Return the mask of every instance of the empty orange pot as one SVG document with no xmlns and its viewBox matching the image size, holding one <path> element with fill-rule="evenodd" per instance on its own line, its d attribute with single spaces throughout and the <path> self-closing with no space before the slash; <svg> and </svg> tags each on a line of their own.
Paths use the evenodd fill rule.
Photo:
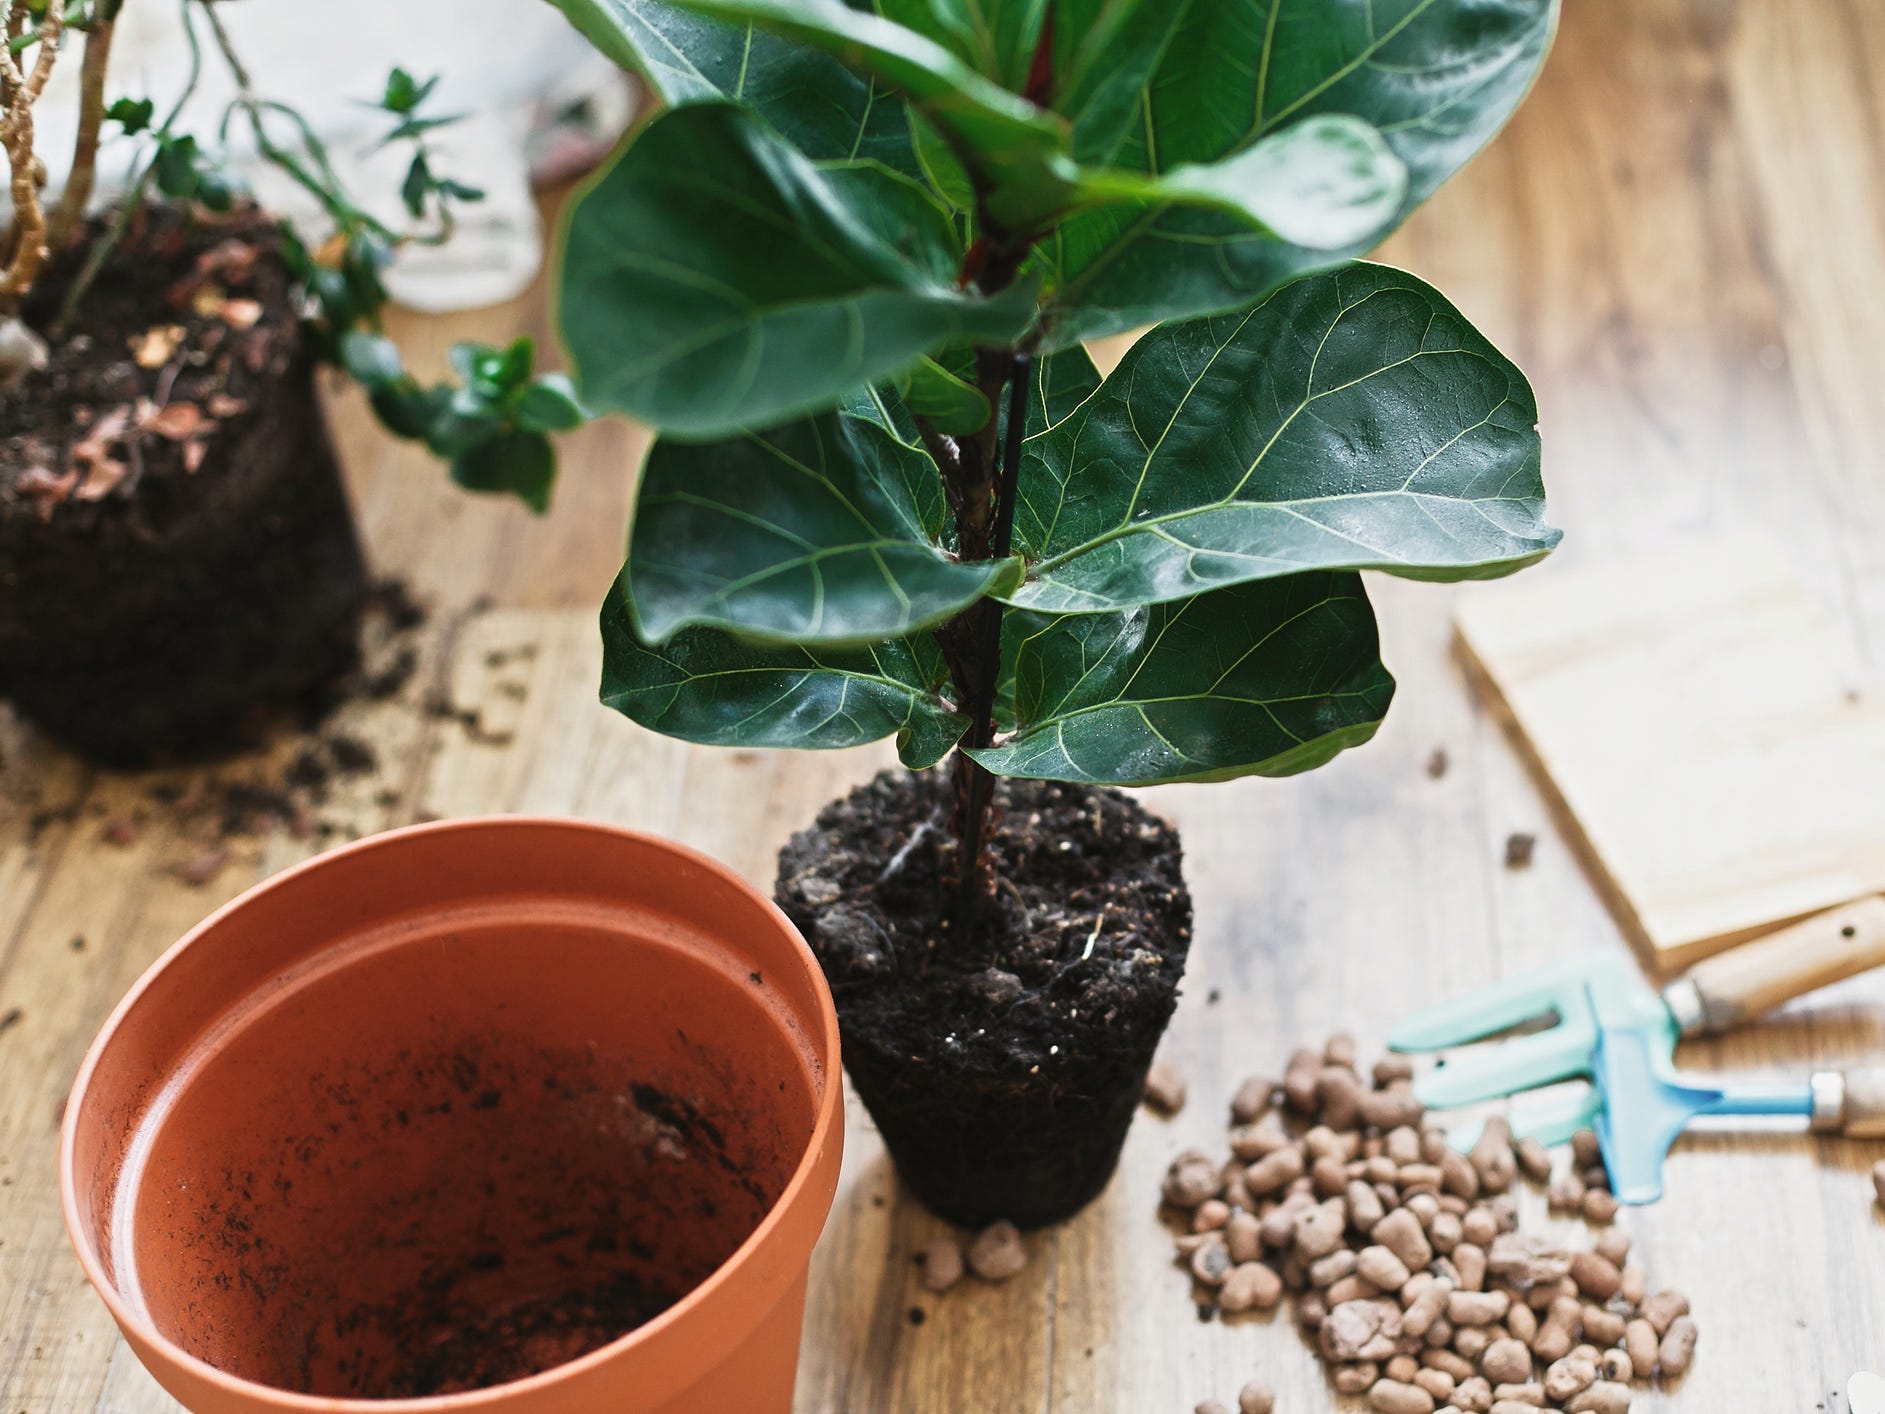
<svg viewBox="0 0 1885 1414">
<path fill-rule="evenodd" d="M 196 1413 L 498 1411 L 508 1414 L 722 1414 L 790 1409 L 809 1259 L 834 1197 L 842 1143 L 837 1027 L 828 989 L 803 942 L 768 900 L 714 862 L 663 841 L 596 824 L 508 816 L 413 827 L 342 848 L 266 882 L 209 918 L 156 964 L 113 1014 L 82 1066 L 64 1124 L 61 1177 L 66 1220 L 82 1262 L 138 1356 L 169 1391 Z"/>
</svg>

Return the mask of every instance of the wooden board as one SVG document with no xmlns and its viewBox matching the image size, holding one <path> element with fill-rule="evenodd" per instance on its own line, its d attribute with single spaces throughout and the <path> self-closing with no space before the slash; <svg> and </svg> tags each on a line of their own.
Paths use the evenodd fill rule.
<svg viewBox="0 0 1885 1414">
<path fill-rule="evenodd" d="M 1511 129 L 1414 220 L 1383 255 L 1435 282 L 1530 373 L 1540 396 L 1554 519 L 1566 528 L 1565 565 L 1659 554 L 1677 536 L 1760 525 L 1876 666 L 1885 636 L 1885 402 L 1877 394 L 1878 349 L 1885 346 L 1884 7 L 1865 0 L 1576 0 L 1542 81 Z M 1198 1323 L 1154 1212 L 1159 1174 L 1178 1148 L 1220 1141 L 1225 1102 L 1242 1074 L 1278 1067 L 1292 1042 L 1346 1024 L 1370 1047 L 1404 1011 L 1575 948 L 1625 946 L 1526 767 L 1456 667 L 1451 590 L 1372 581 L 1399 697 L 1378 741 L 1312 776 L 1145 793 L 1184 828 L 1199 925 L 1185 991 L 1164 1049 L 1191 1076 L 1192 1100 L 1178 1117 L 1135 1124 L 1118 1179 L 1080 1219 L 1032 1240 L 1033 1263 L 1013 1284 L 927 1297 L 909 1260 L 938 1224 L 902 1194 L 867 1121 L 855 1106 L 839 1198 L 815 1262 L 796 1414 L 1182 1414 L 1260 1372 L 1288 1414 L 1364 1407 L 1335 1397 L 1287 1320 Z M 370 554 L 411 581 L 435 613 L 412 690 L 347 719 L 382 759 L 331 807 L 342 836 L 435 811 L 560 808 L 671 829 L 764 880 L 772 851 L 831 794 L 879 765 L 882 751 L 810 756 L 694 750 L 641 733 L 593 706 L 590 619 L 618 564 L 640 435 L 613 423 L 565 444 L 566 477 L 546 518 L 453 491 L 423 455 L 377 434 L 349 399 L 337 423 Z M 0 1414 L 177 1414 L 120 1342 L 68 1249 L 54 1199 L 54 1116 L 80 1056 L 108 1009 L 159 951 L 224 897 L 320 844 L 271 831 L 200 888 L 167 871 L 203 845 L 159 820 L 128 850 L 99 842 L 108 812 L 141 801 L 150 780 L 99 775 L 0 724 L 0 1014 L 23 1012 L 0 1036 Z M 1847 1414 L 1836 1392 L 1855 1368 L 1885 1369 L 1885 1223 L 1863 1174 L 1882 1146 L 1775 1136 L 1686 1139 L 1673 1156 L 1665 1202 L 1626 1218 L 1655 1276 L 1690 1292 L 1704 1333 L 1695 1369 L 1678 1390 L 1644 1394 L 1634 1414 Z M 1870 977 L 1794 1006 L 1775 1023 L 1682 1051 L 1683 1064 L 1780 1075 L 1885 1054 L 1885 983 Z M 491 312 L 395 325 L 421 372 L 441 366 L 451 341 L 548 332 L 540 296 Z M 447 689 L 480 710 L 480 730 L 423 710 L 427 694 Z M 1529 870 L 1502 868 L 1503 838 L 1516 829 L 1540 835 Z M 42 808 L 77 805 L 79 814 L 31 826 Z M 527 660 L 499 653 L 528 639 L 543 645 Z M 1451 763 L 1437 780 L 1425 768 L 1437 746 Z M 502 612 L 468 613 L 486 595 Z"/>
<path fill-rule="evenodd" d="M 1801 583 L 1778 546 L 1764 536 L 1743 534 L 1685 540 L 1645 557 L 1577 569 L 1552 566 L 1521 582 L 1481 587 L 1466 597 L 1457 619 L 1461 646 L 1514 729 L 1628 930 L 1669 970 L 1794 918 L 1885 889 L 1885 693 L 1868 690 L 1864 665 L 1848 633 Z"/>
</svg>

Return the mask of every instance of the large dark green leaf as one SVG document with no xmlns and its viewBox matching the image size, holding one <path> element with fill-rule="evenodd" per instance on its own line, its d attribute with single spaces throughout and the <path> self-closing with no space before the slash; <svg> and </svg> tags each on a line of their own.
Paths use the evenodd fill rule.
<svg viewBox="0 0 1885 1414">
<path fill-rule="evenodd" d="M 644 468 L 628 564 L 633 604 L 642 637 L 657 644 L 692 624 L 722 627 L 754 640 L 792 644 L 861 644 L 907 634 L 946 619 L 994 589 L 1010 586 L 1020 578 L 1018 561 L 960 563 L 940 548 L 946 514 L 938 469 L 922 449 L 905 444 L 878 423 L 835 411 L 709 445 L 657 441 Z"/>
<path fill-rule="evenodd" d="M 1063 616 L 1016 612 L 1005 623 L 1004 657 L 1013 679 L 1014 733 L 994 746 L 969 752 L 991 770 L 1004 775 L 1124 785 L 1221 780 L 1252 774 L 1278 776 L 1309 770 L 1373 735 L 1392 698 L 1393 680 L 1379 660 L 1377 629 L 1358 575 L 1311 573 L 1252 583 L 1124 613 Z"/>
<path fill-rule="evenodd" d="M 853 10 L 835 0 L 678 0 L 682 5 L 729 21 L 759 25 L 798 42 L 819 48 L 884 82 L 908 98 L 946 139 L 980 191 L 980 207 L 997 229 L 1027 235 L 1080 208 L 1124 208 L 1137 213 L 1147 202 L 1209 211 L 1237 226 L 1316 248 L 1342 247 L 1374 238 L 1399 209 L 1407 175 L 1378 132 L 1357 118 L 1327 113 L 1251 136 L 1247 142 L 1204 159 L 1118 171 L 1081 167 L 1068 156 L 1069 129 L 1063 121 L 982 77 L 958 52 L 1004 68 L 1012 45 L 1038 31 L 1039 15 L 1017 2 L 980 11 L 975 0 L 905 0 L 898 13 L 916 18 L 921 30 Z"/>
<path fill-rule="evenodd" d="M 614 61 L 638 74 L 668 106 L 727 97 L 751 106 L 805 155 L 814 159 L 871 159 L 910 175 L 919 176 L 903 104 L 875 83 L 826 55 L 743 23 L 731 23 L 702 16 L 657 0 L 552 0 L 587 38 Z"/>
<path fill-rule="evenodd" d="M 1218 586 L 1320 568 L 1379 569 L 1421 580 L 1495 578 L 1539 559 L 1557 543 L 1560 533 L 1546 523 L 1535 400 L 1522 374 L 1430 286 L 1388 266 L 1357 264 L 1290 284 L 1250 311 L 1161 326 L 1137 342 L 1101 390 L 1050 431 L 1030 439 L 1023 465 L 1015 539 L 1030 561 L 1030 579 L 1011 597 L 1017 605 L 1061 611 L 1113 611 L 1146 602 L 1184 598 Z"/>
<path fill-rule="evenodd" d="M 979 184 L 989 217 L 1006 229 L 1025 232 L 1067 204 L 1066 125 L 1055 116 L 985 78 L 945 47 L 923 33 L 879 16 L 856 11 L 837 0 L 677 0 L 682 7 L 731 23 L 755 25 L 833 56 L 847 66 L 870 75 L 902 94 L 931 122 Z"/>
<path fill-rule="evenodd" d="M 954 339 L 1013 340 L 1028 326 L 1034 309 L 1029 291 L 1019 286 L 992 300 L 958 290 L 954 284 L 953 232 L 946 213 L 913 183 L 875 164 L 813 165 L 751 114 L 733 105 L 702 102 L 677 109 L 653 122 L 577 202 L 566 227 L 560 289 L 560 322 L 586 405 L 636 415 L 674 434 L 711 438 L 833 404 L 846 389 L 885 376 Z"/>
<path fill-rule="evenodd" d="M 1143 113 L 1151 98 L 1150 84 L 1191 5 L 1204 0 L 1055 0 L 1054 106 L 1073 125 L 1072 150 L 1076 160 L 1148 170 L 1156 168 L 1147 158 Z M 1121 148 L 1130 133 L 1137 138 L 1133 151 L 1122 155 Z"/>
<path fill-rule="evenodd" d="M 1536 77 L 1556 24 L 1558 0 L 1192 0 L 1163 10 L 1152 0 L 1064 0 L 1162 41 L 1157 66 L 1125 93 L 1136 71 L 1109 72 L 1107 50 L 1063 51 L 1066 81 L 1077 86 L 1060 101 L 1074 119 L 1077 157 L 1156 172 L 1184 163 L 1214 162 L 1313 114 L 1352 114 L 1377 127 L 1408 170 L 1408 185 L 1398 214 L 1403 219 L 1502 126 Z M 1056 340 L 1094 337 L 1165 320 L 1248 305 L 1281 282 L 1330 263 L 1330 255 L 1254 235 L 1233 216 L 1147 201 L 1080 214 L 1062 225 L 1038 257 L 1053 286 Z M 1339 252 L 1359 255 L 1381 232 Z"/>
<path fill-rule="evenodd" d="M 1406 170 L 1374 127 L 1344 114 L 1316 114 L 1262 138 L 1249 147 L 1216 161 L 1174 165 L 1156 176 L 1124 170 L 1078 169 L 1068 204 L 1142 211 L 1149 203 L 1191 208 L 1230 217 L 1244 227 L 1313 249 L 1329 250 L 1373 241 L 1397 214 L 1407 187 Z"/>
<path fill-rule="evenodd" d="M 625 579 L 618 578 L 601 616 L 604 657 L 601 700 L 643 726 L 669 736 L 710 745 L 823 749 L 860 745 L 895 733 L 901 759 L 914 769 L 932 765 L 949 752 L 967 721 L 949 712 L 938 690 L 948 674 L 929 635 L 856 649 L 816 649 L 752 646 L 716 629 L 688 629 L 657 649 L 646 646 L 633 628 Z"/>
</svg>

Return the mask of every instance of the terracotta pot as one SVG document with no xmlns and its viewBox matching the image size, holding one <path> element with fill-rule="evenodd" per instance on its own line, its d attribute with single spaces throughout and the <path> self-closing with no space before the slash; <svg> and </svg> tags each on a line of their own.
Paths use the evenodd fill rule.
<svg viewBox="0 0 1885 1414">
<path fill-rule="evenodd" d="M 261 885 L 205 921 L 156 964 L 113 1014 L 82 1066 L 64 1123 L 61 1180 L 66 1221 L 83 1264 L 137 1355 L 169 1391 L 196 1413 L 502 1411 L 506 1414 L 665 1414 L 790 1410 L 810 1254 L 833 1199 L 843 1141 L 836 1020 L 823 979 L 804 944 L 770 902 L 720 866 L 669 843 L 601 825 L 512 817 L 416 826 L 341 848 Z"/>
</svg>

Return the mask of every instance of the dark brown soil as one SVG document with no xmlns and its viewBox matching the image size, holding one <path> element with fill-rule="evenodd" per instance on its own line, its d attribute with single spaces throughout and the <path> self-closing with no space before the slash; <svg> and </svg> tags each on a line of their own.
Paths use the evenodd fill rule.
<svg viewBox="0 0 1885 1414">
<path fill-rule="evenodd" d="M 533 1298 L 510 1308 L 458 1326 L 445 1339 L 418 1354 L 385 1391 L 383 1397 L 405 1398 L 473 1391 L 510 1382 L 556 1368 L 608 1344 L 653 1319 L 672 1305 L 677 1298 L 630 1272 L 596 1287 L 579 1287 L 558 1294 Z"/>
<path fill-rule="evenodd" d="M 68 335 L 54 341 L 51 364 L 0 397 L 0 691 L 41 727 L 98 759 L 116 763 L 229 750 L 249 744 L 267 709 L 306 702 L 354 661 L 357 616 L 366 591 L 364 570 L 273 224 L 253 211 L 212 223 L 161 209 L 141 219 L 90 290 Z M 69 254 L 44 278 L 24 313 L 30 325 L 50 329 L 77 257 Z"/>
<path fill-rule="evenodd" d="M 826 809 L 781 852 L 777 899 L 820 957 L 837 999 L 847 1073 L 880 1128 L 907 1186 L 939 1215 L 969 1227 L 1004 1218 L 1028 1227 L 1069 1217 L 1099 1192 L 1113 1171 L 1155 1049 L 1174 1007 L 1190 941 L 1191 910 L 1176 832 L 1117 791 L 1026 781 L 1000 782 L 992 846 L 1000 885 L 971 945 L 956 945 L 954 915 L 955 843 L 947 836 L 948 787 L 941 773 L 887 772 Z"/>
</svg>

